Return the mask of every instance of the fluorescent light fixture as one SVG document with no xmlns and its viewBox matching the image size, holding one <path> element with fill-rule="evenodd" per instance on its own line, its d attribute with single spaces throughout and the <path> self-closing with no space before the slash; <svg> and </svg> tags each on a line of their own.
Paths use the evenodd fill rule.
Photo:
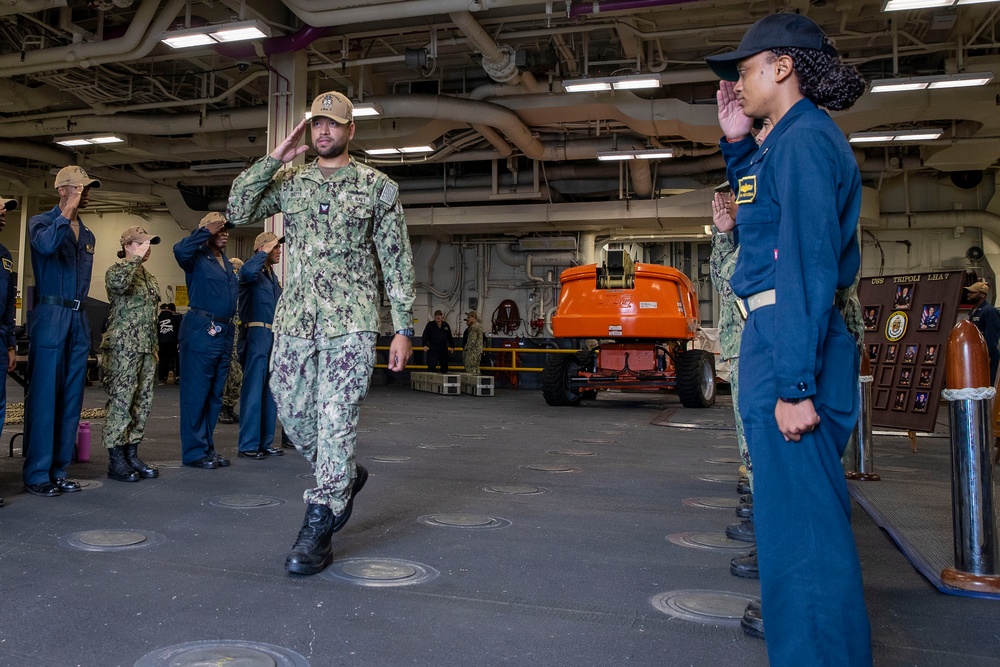
<svg viewBox="0 0 1000 667">
<path fill-rule="evenodd" d="M 673 149 L 666 148 L 660 149 L 631 150 L 613 151 L 598 151 L 595 156 L 601 161 L 617 161 L 637 159 L 666 159 L 674 157 Z"/>
<path fill-rule="evenodd" d="M 354 104 L 353 118 L 358 118 L 380 116 L 383 112 L 381 106 L 374 103 L 369 103 L 359 102 Z"/>
<path fill-rule="evenodd" d="M 394 148 L 369 149 L 364 152 L 370 156 L 385 156 L 405 154 L 413 154 L 434 152 L 436 150 L 433 146 L 427 145 L 422 146 L 418 146 Z"/>
<path fill-rule="evenodd" d="M 924 0 L 888 0 L 883 7 L 883 11 L 887 12 L 896 11 L 943 7 L 947 7 L 958 5 L 981 4 L 991 2 L 998 2 L 999 0 L 956 0 Z"/>
<path fill-rule="evenodd" d="M 175 49 L 196 46 L 200 46 L 271 37 L 270 27 L 258 20 L 250 20 L 231 23 L 211 25 L 165 32 L 160 41 Z"/>
<path fill-rule="evenodd" d="M 883 11 L 887 12 L 920 9 L 942 7 L 947 7 L 955 4 L 955 0 L 888 0 L 883 7 Z"/>
<path fill-rule="evenodd" d="M 56 139 L 55 143 L 68 147 L 75 147 L 91 145 L 99 145 L 117 143 L 123 143 L 125 140 L 115 135 L 100 135 L 89 137 L 76 137 L 60 139 Z"/>
<path fill-rule="evenodd" d="M 567 92 L 594 92 L 614 90 L 627 90 L 659 88 L 661 84 L 658 75 L 631 75 L 627 76 L 592 78 L 576 79 L 563 81 L 563 89 Z"/>
<path fill-rule="evenodd" d="M 993 72 L 960 72 L 962 73 L 908 77 L 901 77 L 872 80 L 870 87 L 870 92 L 896 92 L 929 89 L 940 89 L 981 86 L 988 84 L 994 77 Z"/>
<path fill-rule="evenodd" d="M 920 129 L 862 132 L 850 133 L 849 138 L 849 143 L 896 143 L 914 141 L 927 141 L 939 139 L 945 130 L 938 128 L 922 128 Z"/>
</svg>

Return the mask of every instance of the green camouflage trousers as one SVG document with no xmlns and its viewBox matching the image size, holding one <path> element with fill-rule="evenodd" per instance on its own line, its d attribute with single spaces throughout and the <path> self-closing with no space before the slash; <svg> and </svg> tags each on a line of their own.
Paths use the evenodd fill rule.
<svg viewBox="0 0 1000 667">
<path fill-rule="evenodd" d="M 740 457 L 747 470 L 747 475 L 752 493 L 753 485 L 753 474 L 751 461 L 745 438 L 743 424 L 738 407 L 738 401 L 739 385 L 738 378 L 739 356 L 734 356 L 729 360 L 731 373 L 730 380 L 731 393 L 734 410 L 737 435 L 737 441 Z"/>
<path fill-rule="evenodd" d="M 240 403 L 240 393 L 243 380 L 243 374 L 242 367 L 234 356 L 231 361 L 222 400 L 223 407 L 235 408 Z"/>
<path fill-rule="evenodd" d="M 355 472 L 355 453 L 361 402 L 367 395 L 376 359 L 375 348 L 377 337 L 376 332 L 359 332 L 330 338 L 305 339 L 276 333 L 271 361 L 270 387 L 277 405 L 278 415 L 284 428 L 300 453 L 311 462 L 316 480 L 316 488 L 306 490 L 303 496 L 305 503 L 327 505 L 336 515 L 344 511 Z"/>
<path fill-rule="evenodd" d="M 240 403 L 240 395 L 243 379 L 243 370 L 238 360 L 237 349 L 238 336 L 234 336 L 234 346 L 222 400 L 222 405 L 229 408 L 234 408 Z"/>
<path fill-rule="evenodd" d="M 103 429 L 103 444 L 108 448 L 130 444 L 139 444 L 143 437 L 145 425 L 153 402 L 153 384 L 156 372 L 156 363 L 154 353 L 128 352 L 117 350 L 105 350 L 104 359 L 105 366 L 104 384 L 109 395 L 108 412 Z"/>
</svg>

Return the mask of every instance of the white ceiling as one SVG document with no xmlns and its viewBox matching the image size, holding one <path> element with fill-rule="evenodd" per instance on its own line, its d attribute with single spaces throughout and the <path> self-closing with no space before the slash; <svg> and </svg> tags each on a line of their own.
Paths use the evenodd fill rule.
<svg viewBox="0 0 1000 667">
<path fill-rule="evenodd" d="M 810 2 L 683 1 L 531 2 L 520 0 L 353 0 L 0 0 L 0 195 L 39 198 L 40 207 L 52 205 L 52 174 L 62 165 L 80 163 L 105 183 L 90 205 L 99 210 L 166 210 L 187 227 L 206 210 L 223 208 L 232 176 L 266 151 L 269 105 L 283 102 L 271 94 L 282 86 L 272 73 L 275 59 L 304 52 L 301 100 L 332 89 L 383 107 L 379 120 L 360 120 L 352 149 L 360 159 L 365 148 L 432 143 L 436 152 L 424 157 L 372 162 L 398 180 L 414 234 L 518 233 L 590 229 L 609 216 L 640 229 L 681 229 L 698 224 L 707 196 L 677 194 L 709 187 L 724 178 L 714 104 L 715 78 L 702 62 L 705 56 L 733 49 L 749 24 L 774 10 L 799 11 L 816 20 L 867 78 L 1000 69 L 1000 3 L 887 14 L 876 3 L 853 0 L 814 0 Z M 981 171 L 992 185 L 1000 158 L 1000 83 L 981 88 L 863 96 L 854 109 L 834 116 L 845 132 L 930 125 L 946 128 L 943 139 L 914 146 L 865 148 L 857 153 L 866 182 L 880 187 L 908 171 L 939 180 L 950 177 L 974 180 Z M 158 42 L 165 29 L 186 24 L 221 23 L 242 18 L 266 22 L 274 36 L 262 42 L 174 51 Z M 658 74 L 662 85 L 656 91 L 580 94 L 562 92 L 564 79 L 637 73 Z M 595 161 L 598 150 L 673 146 L 676 158 L 626 167 Z M 56 138 L 113 131 L 127 141 L 119 147 L 62 148 Z M 407 65 L 407 54 L 425 58 L 423 67 Z"/>
</svg>

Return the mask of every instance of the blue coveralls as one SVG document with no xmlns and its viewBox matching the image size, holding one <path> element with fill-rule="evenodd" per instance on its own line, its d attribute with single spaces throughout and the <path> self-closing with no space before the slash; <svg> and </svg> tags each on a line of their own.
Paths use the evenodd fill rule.
<svg viewBox="0 0 1000 667">
<path fill-rule="evenodd" d="M 79 221 L 79 239 L 74 236 L 69 223 L 56 205 L 51 211 L 31 217 L 28 224 L 32 264 L 38 298 L 30 316 L 29 337 L 28 389 L 25 401 L 25 441 L 26 452 L 23 470 L 24 484 L 35 485 L 67 477 L 67 468 L 72 458 L 83 399 L 88 355 L 91 345 L 90 327 L 84 306 L 89 292 L 92 273 L 95 243 L 94 234 Z"/>
<path fill-rule="evenodd" d="M 11 254 L 7 248 L 0 243 L 0 339 L 6 343 L 5 349 L 16 348 L 15 323 L 16 297 L 17 289 L 16 278 Z M 0 385 L 0 429 L 5 422 L 6 412 L 6 382 L 2 381 Z M 6 354 L 0 357 L 4 359 L 3 363 L 6 364 Z M 3 375 L 6 380 L 6 370 Z"/>
<path fill-rule="evenodd" d="M 222 396 L 232 354 L 238 283 L 233 267 L 225 256 L 221 265 L 207 244 L 212 235 L 207 228 L 197 228 L 173 247 L 176 260 L 184 271 L 190 308 L 182 320 L 179 336 L 181 377 L 180 404 L 180 431 L 183 463 L 192 463 L 215 454 L 213 435 L 222 403 Z M 210 327 L 216 334 L 209 334 Z"/>
<path fill-rule="evenodd" d="M 989 302 L 985 300 L 970 312 L 969 319 L 982 333 L 986 342 L 989 357 L 990 375 L 991 386 L 995 385 L 998 368 L 1000 364 L 1000 349 L 998 345 L 1000 341 L 1000 312 Z"/>
<path fill-rule="evenodd" d="M 851 286 L 861 262 L 856 233 L 861 201 L 860 173 L 848 143 L 829 116 L 806 98 L 795 104 L 774 127 L 758 151 L 753 139 L 721 144 L 739 205 L 737 229 L 741 251 L 730 286 L 740 298 L 775 288 L 776 304 L 752 310 L 745 324 L 741 344 L 739 408 L 755 473 L 754 514 L 768 655 L 771 667 L 871 665 L 870 629 L 865 606 L 860 566 L 850 522 L 850 501 L 840 460 L 858 416 L 857 393 L 859 358 L 857 347 L 833 301 L 836 289 Z M 776 426 L 775 409 L 777 398 L 811 398 L 822 421 L 798 442 L 786 441 Z"/>
<path fill-rule="evenodd" d="M 281 287 L 273 271 L 264 271 L 267 253 L 260 251 L 246 261 L 239 273 L 239 301 L 240 319 L 246 329 L 242 340 L 241 361 L 243 369 L 243 381 L 240 404 L 239 450 L 243 452 L 262 451 L 273 446 L 277 412 L 276 404 L 269 386 L 270 376 L 270 358 L 274 338 L 271 327 L 277 302 L 281 294 Z"/>
</svg>

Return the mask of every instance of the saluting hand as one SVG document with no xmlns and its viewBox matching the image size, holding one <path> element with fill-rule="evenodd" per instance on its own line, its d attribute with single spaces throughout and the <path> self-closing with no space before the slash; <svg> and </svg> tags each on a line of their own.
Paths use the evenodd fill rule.
<svg viewBox="0 0 1000 667">
<path fill-rule="evenodd" d="M 257 250 L 262 252 L 269 253 L 278 245 L 279 240 L 277 238 L 269 241 L 261 245 Z"/>
<path fill-rule="evenodd" d="M 134 242 L 129 244 L 125 249 L 129 259 L 136 256 L 144 258 L 150 247 L 150 240 L 143 242 Z"/>
<path fill-rule="evenodd" d="M 284 163 L 288 163 L 308 151 L 308 145 L 299 145 L 301 141 L 308 123 L 310 119 L 303 119 L 285 138 L 272 152 L 270 156 Z"/>
<path fill-rule="evenodd" d="M 60 203 L 60 210 L 63 217 L 71 221 L 75 220 L 78 208 L 82 198 L 82 194 L 84 186 L 72 186 L 67 186 L 69 191 Z"/>
<path fill-rule="evenodd" d="M 734 82 L 723 80 L 720 84 L 720 89 L 717 93 L 718 113 L 719 124 L 727 140 L 731 143 L 739 141 L 748 136 L 752 127 L 753 120 L 744 113 L 734 90 Z"/>
<path fill-rule="evenodd" d="M 720 232 L 725 233 L 731 232 L 735 227 L 735 222 L 729 214 L 725 196 L 721 193 L 715 193 L 712 204 L 713 212 L 713 221 L 716 227 Z"/>
<path fill-rule="evenodd" d="M 217 219 L 207 223 L 205 227 L 210 233 L 212 235 L 218 234 L 220 232 L 225 228 L 226 222 L 222 220 Z"/>
</svg>

